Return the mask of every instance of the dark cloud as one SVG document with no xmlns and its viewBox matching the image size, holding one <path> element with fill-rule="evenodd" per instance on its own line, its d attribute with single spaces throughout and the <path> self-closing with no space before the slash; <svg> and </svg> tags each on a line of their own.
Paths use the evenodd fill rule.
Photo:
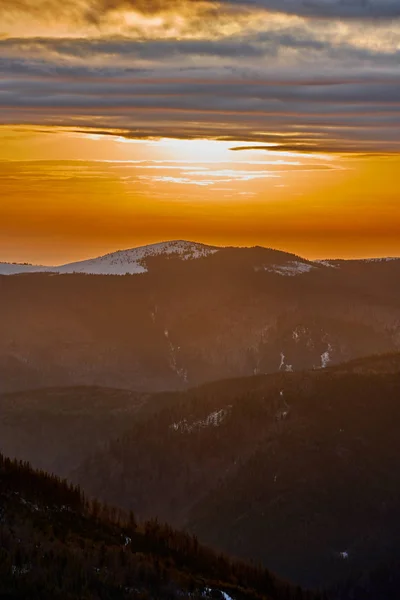
<svg viewBox="0 0 400 600">
<path fill-rule="evenodd" d="M 331 63 L 335 62 L 343 67 L 352 67 L 357 63 L 361 67 L 370 66 L 396 67 L 400 66 L 400 50 L 386 50 L 380 47 L 369 48 L 353 46 L 348 42 L 323 41 L 310 37 L 306 38 L 301 30 L 295 29 L 283 32 L 277 31 L 255 34 L 229 37 L 218 40 L 169 39 L 161 40 L 135 40 L 125 37 L 106 37 L 94 39 L 78 38 L 34 38 L 26 39 L 12 38 L 0 39 L 0 51 L 10 54 L 18 53 L 24 56 L 21 66 L 25 63 L 28 69 L 35 66 L 35 56 L 42 52 L 51 53 L 61 59 L 70 58 L 89 60 L 94 57 L 103 58 L 113 56 L 117 59 L 141 59 L 147 61 L 162 61 L 164 66 L 167 60 L 180 59 L 193 56 L 227 59 L 233 61 L 239 66 L 244 60 L 254 58 L 270 58 L 278 57 L 287 50 L 300 51 L 299 60 L 315 58 L 315 63 L 321 63 L 323 57 Z M 116 62 L 114 69 L 109 69 L 108 74 L 116 73 L 123 68 L 131 72 L 142 72 L 145 68 L 122 67 Z M 62 64 L 53 64 L 57 69 L 69 69 L 64 59 Z M 46 64 L 48 68 L 52 68 L 52 62 L 47 59 Z M 0 65 L 1 70 L 6 67 L 6 62 Z M 95 74 L 97 67 L 91 67 Z M 359 76 L 362 77 L 363 68 Z M 100 68 L 107 70 L 106 66 Z"/>
<path fill-rule="evenodd" d="M 360 142 L 355 141 L 353 142 L 339 141 L 330 144 L 323 141 L 314 144 L 294 143 L 290 141 L 278 144 L 272 148 L 271 146 L 264 146 L 258 145 L 233 147 L 229 150 L 236 151 L 258 151 L 271 152 L 271 150 L 278 152 L 291 152 L 303 154 L 331 154 L 333 153 L 349 155 L 350 154 L 357 158 L 385 158 L 397 155 L 400 150 L 400 144 L 391 151 L 377 153 L 375 152 L 360 152 Z"/>
<path fill-rule="evenodd" d="M 70 14 L 72 19 L 80 18 L 87 21 L 96 23 L 103 19 L 110 11 L 127 8 L 136 10 L 146 14 L 184 10 L 192 7 L 199 8 L 211 16 L 218 11 L 235 9 L 240 10 L 254 8 L 308 17 L 325 18 L 358 19 L 395 19 L 400 17 L 400 0 L 249 0 L 202 0 L 88 0 L 84 2 L 80 0 L 71 0 L 67 3 L 61 0 L 39 0 L 35 2 L 31 0 L 1 0 L 0 13 L 26 13 L 44 18 L 61 14 Z"/>
<path fill-rule="evenodd" d="M 273 149 L 300 152 L 388 153 L 400 150 L 400 55 L 395 30 L 393 39 L 377 38 L 368 43 L 358 23 L 351 25 L 358 39 L 326 35 L 319 24 L 283 25 L 279 31 L 246 32 L 217 39 L 133 39 L 129 37 L 67 38 L 0 38 L 0 123 L 34 124 L 79 128 L 96 126 L 105 135 L 119 135 L 129 138 L 179 137 L 185 139 L 206 137 L 234 142 L 277 144 Z M 278 3 L 287 12 L 296 6 L 298 12 L 306 9 L 316 15 L 334 11 L 363 17 L 377 2 L 318 0 L 307 2 L 282 1 Z M 141 5 L 127 0 L 76 0 L 71 6 L 106 12 L 118 6 Z M 259 5 L 272 8 L 279 5 L 271 0 L 231 0 L 230 6 Z M 56 0 L 38 0 L 37 4 L 29 2 L 31 13 L 41 7 L 49 15 L 57 4 Z M 0 10 L 24 10 L 24 0 L 0 0 Z M 147 3 L 140 10 L 154 12 L 178 4 L 158 1 Z M 381 16 L 385 10 L 400 3 L 380 0 Z"/>
<path fill-rule="evenodd" d="M 255 6 L 269 10 L 283 13 L 309 17 L 334 18 L 366 19 L 375 18 L 390 19 L 400 17 L 400 0 L 283 0 L 224 0 L 226 4 L 240 6 Z"/>
</svg>

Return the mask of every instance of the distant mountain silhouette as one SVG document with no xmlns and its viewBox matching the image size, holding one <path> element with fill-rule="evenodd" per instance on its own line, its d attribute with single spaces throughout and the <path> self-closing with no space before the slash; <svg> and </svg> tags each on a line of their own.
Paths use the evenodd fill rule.
<svg viewBox="0 0 400 600">
<path fill-rule="evenodd" d="M 33 265 L 29 263 L 12 263 L 0 262 L 0 275 L 13 275 L 27 273 L 49 272 L 63 274 L 80 273 L 84 274 L 111 275 L 142 274 L 149 270 L 149 261 L 153 257 L 174 258 L 185 261 L 190 261 L 211 256 L 221 251 L 232 250 L 263 251 L 265 256 L 268 251 L 270 259 L 276 259 L 274 264 L 264 265 L 266 270 L 284 276 L 293 276 L 305 273 L 318 268 L 333 268 L 338 269 L 352 263 L 381 263 L 395 261 L 400 261 L 400 257 L 371 258 L 358 260 L 347 260 L 340 259 L 311 261 L 291 253 L 258 246 L 245 248 L 240 248 L 206 245 L 201 243 L 182 240 L 172 240 L 129 249 L 116 251 L 99 257 L 56 266 Z"/>
</svg>

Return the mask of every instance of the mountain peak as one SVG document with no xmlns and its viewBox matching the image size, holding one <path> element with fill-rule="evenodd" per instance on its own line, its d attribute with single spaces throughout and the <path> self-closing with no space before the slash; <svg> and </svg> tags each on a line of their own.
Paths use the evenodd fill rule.
<svg viewBox="0 0 400 600">
<path fill-rule="evenodd" d="M 0 275 L 14 275 L 26 273 L 47 272 L 64 274 L 73 273 L 109 275 L 141 274 L 149 271 L 145 260 L 152 257 L 175 257 L 183 261 L 193 260 L 207 257 L 221 252 L 226 259 L 225 253 L 229 253 L 230 259 L 236 264 L 240 264 L 244 260 L 248 263 L 254 262 L 253 266 L 254 270 L 262 270 L 284 276 L 292 276 L 307 273 L 317 268 L 329 267 L 339 269 L 345 265 L 383 263 L 395 262 L 400 260 L 394 257 L 345 260 L 307 260 L 298 255 L 280 250 L 258 246 L 249 247 L 219 246 L 208 245 L 198 242 L 176 239 L 115 251 L 90 259 L 64 264 L 60 266 L 41 266 L 25 263 L 21 264 L 0 262 Z"/>
<path fill-rule="evenodd" d="M 208 256 L 217 252 L 219 248 L 204 245 L 199 243 L 180 240 L 173 240 L 124 250 L 113 252 L 97 258 L 70 264 L 57 268 L 57 271 L 61 273 L 72 272 L 94 274 L 138 274 L 147 272 L 147 268 L 144 261 L 149 257 L 178 255 L 181 260 L 192 260 Z"/>
</svg>

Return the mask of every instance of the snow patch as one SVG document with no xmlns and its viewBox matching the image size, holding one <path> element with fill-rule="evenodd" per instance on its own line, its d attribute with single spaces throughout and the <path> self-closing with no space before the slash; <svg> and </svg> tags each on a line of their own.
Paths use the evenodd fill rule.
<svg viewBox="0 0 400 600">
<path fill-rule="evenodd" d="M 15 565 L 12 565 L 12 574 L 15 576 L 24 575 L 28 574 L 31 570 L 32 568 L 30 564 L 25 564 L 19 567 Z"/>
<path fill-rule="evenodd" d="M 340 265 L 336 264 L 335 263 L 328 260 L 315 260 L 314 263 L 330 268 L 336 269 L 340 269 Z"/>
<path fill-rule="evenodd" d="M 314 264 L 306 263 L 299 261 L 289 261 L 287 264 L 264 266 L 264 270 L 273 273 L 277 274 L 281 276 L 291 276 L 291 277 L 307 273 L 316 268 Z"/>
<path fill-rule="evenodd" d="M 21 496 L 20 499 L 20 501 L 21 503 L 29 508 L 34 511 L 37 512 L 40 510 L 38 505 L 29 501 L 28 501 Z"/>
<path fill-rule="evenodd" d="M 286 360 L 285 355 L 282 351 L 280 354 L 280 361 L 279 370 L 281 370 L 283 369 L 287 372 L 292 372 L 293 370 L 293 366 L 289 364 L 286 364 L 285 361 Z"/>
<path fill-rule="evenodd" d="M 289 410 L 284 410 L 282 411 L 278 411 L 276 414 L 276 420 L 279 421 L 285 420 L 288 416 L 289 412 Z"/>
<path fill-rule="evenodd" d="M 210 414 L 203 420 L 197 420 L 190 424 L 188 422 L 186 418 L 169 426 L 172 430 L 183 433 L 190 433 L 196 430 L 209 427 L 219 427 L 222 423 L 228 414 L 231 406 L 215 411 Z"/>
<path fill-rule="evenodd" d="M 207 596 L 210 595 L 214 592 L 219 592 L 224 600 L 234 600 L 233 597 L 232 597 L 225 592 L 221 590 L 217 589 L 209 588 L 205 588 L 205 592 L 206 593 L 202 594 Z"/>
<path fill-rule="evenodd" d="M 328 350 L 327 350 L 321 354 L 321 368 L 326 368 L 331 361 L 331 357 L 330 353 L 331 353 L 333 348 L 332 347 L 330 343 L 328 346 Z"/>
<path fill-rule="evenodd" d="M 298 325 L 292 332 L 292 338 L 296 343 L 300 342 L 303 338 L 310 334 L 309 330 L 303 325 Z M 310 340 L 308 338 L 307 343 L 308 346 L 310 341 Z"/>
<path fill-rule="evenodd" d="M 183 368 L 178 365 L 178 354 L 182 348 L 179 346 L 175 346 L 170 339 L 170 333 L 168 329 L 164 329 L 164 336 L 168 342 L 169 350 L 169 363 L 170 367 L 178 376 L 181 379 L 186 383 L 188 382 L 188 374 L 187 369 Z"/>
<path fill-rule="evenodd" d="M 398 257 L 383 257 L 379 258 L 374 258 L 362 259 L 362 262 L 369 263 L 389 262 L 394 261 L 400 260 L 400 258 Z"/>
<path fill-rule="evenodd" d="M 157 304 L 150 312 L 150 315 L 153 323 L 155 324 L 156 322 L 158 310 Z"/>
</svg>

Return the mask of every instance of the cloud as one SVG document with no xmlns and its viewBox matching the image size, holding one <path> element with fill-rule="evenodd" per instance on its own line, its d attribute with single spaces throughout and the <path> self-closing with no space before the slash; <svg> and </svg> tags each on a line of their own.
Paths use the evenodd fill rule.
<svg viewBox="0 0 400 600">
<path fill-rule="evenodd" d="M 48 32 L 53 33 L 55 14 L 81 22 L 96 23 L 91 35 L 34 35 L 25 29 L 20 36 L 0 38 L 0 123 L 63 127 L 83 133 L 86 129 L 121 140 L 172 138 L 189 139 L 210 138 L 232 142 L 232 147 L 260 145 L 275 152 L 303 153 L 389 153 L 400 151 L 400 22 L 367 22 L 367 17 L 396 17 L 400 1 L 317 0 L 304 2 L 291 0 L 226 0 L 218 3 L 193 0 L 150 1 L 118 0 L 72 0 L 69 4 L 54 0 L 0 0 L 0 16 L 16 20 L 18 15 L 31 15 L 39 20 L 48 19 Z M 103 35 L 96 25 L 116 12 L 134 9 L 147 16 L 166 12 L 199 18 L 199 11 L 215 11 L 229 15 L 216 36 L 207 30 L 213 20 L 198 20 L 200 38 L 171 35 L 158 37 L 159 29 L 155 29 L 154 38 L 123 33 Z M 232 34 L 231 25 L 238 22 L 238 11 L 247 11 L 246 15 L 258 10 L 268 10 L 300 15 L 300 19 L 257 12 L 257 27 L 245 18 Z M 165 23 L 157 17 L 148 23 L 155 23 Z"/>
<path fill-rule="evenodd" d="M 308 17 L 364 19 L 376 18 L 389 19 L 400 17 L 400 0 L 285 0 L 283 3 L 282 0 L 225 0 L 227 4 L 237 6 L 256 6 L 267 10 Z"/>
<path fill-rule="evenodd" d="M 333 153 L 345 155 L 353 155 L 357 158 L 373 157 L 376 158 L 387 158 L 400 152 L 400 145 L 395 144 L 392 154 L 388 151 L 384 153 L 366 152 L 363 153 L 359 150 L 364 146 L 357 140 L 352 142 L 338 141 L 336 143 L 328 144 L 323 142 L 310 145 L 302 143 L 295 144 L 287 143 L 279 144 L 275 146 L 246 146 L 232 147 L 231 151 L 257 151 L 282 153 L 309 154 L 331 154 Z M 319 166 L 321 169 L 330 167 Z"/>
<path fill-rule="evenodd" d="M 203 1 L 199 0 L 97 0 L 91 4 L 90 9 L 86 11 L 86 15 L 89 19 L 98 20 L 98 18 L 111 11 L 126 10 L 132 10 L 146 14 L 153 14 L 163 12 L 170 12 L 173 10 L 181 10 L 188 6 L 198 4 L 207 4 Z M 213 7 L 213 2 L 207 2 L 212 9 Z"/>
<path fill-rule="evenodd" d="M 98 22 L 110 12 L 132 10 L 145 14 L 156 14 L 174 11 L 181 11 L 198 7 L 205 11 L 212 12 L 221 11 L 224 6 L 228 9 L 243 9 L 255 8 L 268 11 L 308 17 L 352 19 L 391 19 L 400 17 L 400 0 L 284 0 L 219 0 L 88 0 L 70 0 L 67 4 L 61 0 L 37 0 L 33 2 L 29 0 L 2 0 L 0 8 L 0 14 L 24 14 L 38 16 L 47 18 L 51 16 L 68 13 L 74 18 L 79 14 L 81 19 L 91 22 Z"/>
</svg>

